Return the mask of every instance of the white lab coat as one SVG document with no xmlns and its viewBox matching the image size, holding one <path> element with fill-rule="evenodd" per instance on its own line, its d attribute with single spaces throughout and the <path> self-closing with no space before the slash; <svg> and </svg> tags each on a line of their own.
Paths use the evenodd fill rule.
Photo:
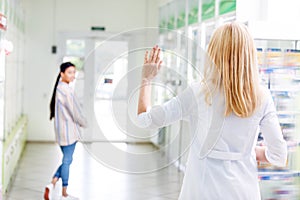
<svg viewBox="0 0 300 200">
<path fill-rule="evenodd" d="M 262 132 L 267 149 L 266 154 L 267 159 L 274 165 L 285 166 L 287 155 L 287 150 L 286 143 L 282 135 L 272 97 L 269 91 L 261 87 L 262 97 L 261 105 L 250 118 L 240 118 L 233 114 L 224 118 L 224 98 L 220 94 L 213 97 L 211 106 L 207 105 L 204 99 L 203 86 L 200 82 L 188 87 L 188 88 L 178 96 L 160 106 L 155 106 L 138 116 L 138 123 L 141 127 L 148 128 L 155 128 L 165 126 L 180 119 L 187 120 L 190 124 L 190 128 L 192 136 L 192 144 L 190 148 L 184 179 L 179 199 L 182 200 L 258 200 L 261 198 L 259 189 L 257 171 L 257 165 L 254 147 L 255 147 L 259 130 Z"/>
</svg>

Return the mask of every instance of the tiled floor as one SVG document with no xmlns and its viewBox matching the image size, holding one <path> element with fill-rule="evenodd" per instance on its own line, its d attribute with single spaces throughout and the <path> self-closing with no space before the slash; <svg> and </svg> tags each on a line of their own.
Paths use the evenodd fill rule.
<svg viewBox="0 0 300 200">
<path fill-rule="evenodd" d="M 87 152 L 82 144 L 78 142 L 74 155 L 74 159 L 70 171 L 70 176 L 68 193 L 78 197 L 82 200 L 164 200 L 177 199 L 179 194 L 183 176 L 183 173 L 180 172 L 172 165 L 164 169 L 151 173 L 135 175 L 126 173 L 118 172 L 100 164 Z M 56 144 L 42 143 L 28 143 L 17 170 L 15 178 L 8 192 L 3 198 L 7 200 L 39 200 L 43 199 L 43 193 L 45 185 L 49 183 L 52 175 L 59 164 L 62 155 L 59 148 Z M 137 148 L 152 148 L 145 146 Z"/>
</svg>

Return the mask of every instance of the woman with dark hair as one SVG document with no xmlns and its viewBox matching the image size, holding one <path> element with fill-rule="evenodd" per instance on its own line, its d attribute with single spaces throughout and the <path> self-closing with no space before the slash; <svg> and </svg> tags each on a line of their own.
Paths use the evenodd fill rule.
<svg viewBox="0 0 300 200">
<path fill-rule="evenodd" d="M 68 200 L 79 199 L 67 194 L 67 190 L 69 175 L 69 170 L 76 144 L 79 139 L 80 127 L 86 127 L 86 120 L 82 114 L 80 106 L 72 88 L 68 85 L 75 79 L 75 71 L 76 73 L 75 65 L 70 62 L 65 62 L 60 65 L 60 72 L 57 78 L 54 88 L 50 105 L 50 120 L 54 119 L 56 141 L 59 145 L 63 154 L 63 158 L 61 164 L 54 175 L 52 179 L 51 184 L 47 185 L 45 189 L 44 198 L 46 200 L 52 199 L 53 193 L 54 188 L 57 181 L 61 178 L 62 180 L 62 200 Z"/>
</svg>

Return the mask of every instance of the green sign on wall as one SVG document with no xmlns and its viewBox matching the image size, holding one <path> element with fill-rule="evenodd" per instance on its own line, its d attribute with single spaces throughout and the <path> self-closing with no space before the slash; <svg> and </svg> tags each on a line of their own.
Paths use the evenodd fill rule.
<svg viewBox="0 0 300 200">
<path fill-rule="evenodd" d="M 167 24 L 167 28 L 170 29 L 174 29 L 175 27 L 175 17 L 173 16 L 172 15 L 169 19 L 168 23 Z"/>
<path fill-rule="evenodd" d="M 185 26 L 185 12 L 181 12 L 178 16 L 177 21 L 177 28 L 180 28 Z"/>
<path fill-rule="evenodd" d="M 198 22 L 198 6 L 196 6 L 192 8 L 189 13 L 188 20 L 188 24 L 190 24 L 188 25 L 193 24 Z"/>
<path fill-rule="evenodd" d="M 203 0 L 202 3 L 202 20 L 205 20 L 213 18 L 215 14 L 215 0 Z"/>
<path fill-rule="evenodd" d="M 219 15 L 225 14 L 231 12 L 236 11 L 236 0 L 220 0 L 219 9 Z"/>
<path fill-rule="evenodd" d="M 160 30 L 158 31 L 161 33 L 163 33 L 167 27 L 167 22 L 165 20 L 161 20 L 160 24 L 159 25 Z"/>
</svg>

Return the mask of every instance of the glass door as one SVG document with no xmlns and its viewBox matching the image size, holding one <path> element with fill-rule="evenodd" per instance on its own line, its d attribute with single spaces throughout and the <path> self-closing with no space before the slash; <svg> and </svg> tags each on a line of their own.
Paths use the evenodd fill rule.
<svg viewBox="0 0 300 200">
<path fill-rule="evenodd" d="M 127 137 L 126 135 L 127 113 L 122 113 L 126 110 L 127 102 L 126 93 L 127 95 L 127 80 L 126 76 L 128 65 L 128 55 L 120 56 L 120 52 L 128 52 L 128 43 L 125 41 L 107 41 L 95 40 L 95 74 L 96 86 L 94 102 L 95 115 L 97 123 L 106 139 L 110 141 L 120 142 L 125 141 Z M 117 112 L 119 117 L 115 116 Z"/>
<path fill-rule="evenodd" d="M 117 107 L 121 107 L 126 105 L 125 99 L 127 91 L 127 80 L 122 79 L 127 72 L 128 56 L 119 57 L 120 52 L 128 52 L 128 45 L 127 41 L 105 41 L 106 36 L 98 36 L 86 34 L 81 36 L 75 35 L 63 34 L 60 39 L 59 53 L 60 63 L 69 61 L 75 64 L 77 69 L 76 79 L 72 86 L 74 89 L 76 95 L 79 99 L 82 106 L 88 122 L 88 127 L 82 135 L 82 140 L 89 142 L 124 142 L 127 138 L 125 131 L 121 128 L 126 126 L 127 118 L 127 113 L 118 114 L 125 117 L 120 120 L 115 118 L 112 105 L 113 103 Z"/>
</svg>

